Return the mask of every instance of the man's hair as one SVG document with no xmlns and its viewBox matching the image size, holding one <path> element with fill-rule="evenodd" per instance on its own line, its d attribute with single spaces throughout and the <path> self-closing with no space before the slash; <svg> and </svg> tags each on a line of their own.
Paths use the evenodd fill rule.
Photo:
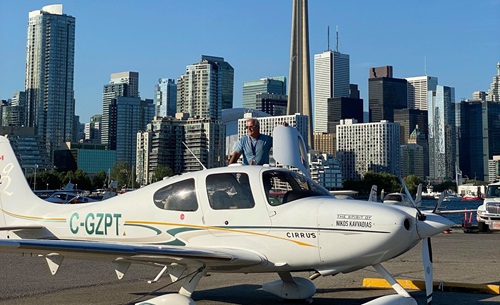
<svg viewBox="0 0 500 305">
<path fill-rule="evenodd" d="M 251 120 L 255 121 L 254 122 L 254 126 L 256 126 L 260 127 L 260 125 L 259 121 L 255 118 L 251 118 L 247 120 L 247 122 Z"/>
</svg>

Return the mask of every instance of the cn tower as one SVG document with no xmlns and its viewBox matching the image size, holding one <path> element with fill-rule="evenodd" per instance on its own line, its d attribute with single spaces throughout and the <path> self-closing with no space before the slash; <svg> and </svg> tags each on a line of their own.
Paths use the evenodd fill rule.
<svg viewBox="0 0 500 305">
<path fill-rule="evenodd" d="M 312 111 L 310 83 L 309 41 L 308 34 L 308 0 L 293 0 L 290 58 L 289 84 L 287 115 L 292 115 L 296 113 L 300 113 L 308 116 L 308 146 L 313 149 L 312 126 Z"/>
</svg>

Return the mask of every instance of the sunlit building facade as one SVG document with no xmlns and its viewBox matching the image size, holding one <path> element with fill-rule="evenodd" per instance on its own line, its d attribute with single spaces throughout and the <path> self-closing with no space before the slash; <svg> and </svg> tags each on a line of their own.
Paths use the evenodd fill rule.
<svg viewBox="0 0 500 305">
<path fill-rule="evenodd" d="M 455 176 L 456 155 L 455 108 L 454 104 L 455 96 L 455 91 L 453 87 L 438 85 L 435 90 L 428 92 L 428 123 L 429 163 L 429 175 L 432 180 L 440 181 L 445 180 L 452 180 Z"/>
<path fill-rule="evenodd" d="M 41 10 L 31 11 L 29 17 L 27 33 L 25 87 L 27 98 L 25 121 L 24 126 L 34 127 L 36 133 L 49 156 L 49 160 L 53 161 L 53 152 L 61 146 L 64 142 L 73 140 L 73 124 L 75 112 L 75 106 L 73 86 L 74 80 L 75 27 L 75 17 L 63 13 L 63 6 L 59 4 L 44 6 Z"/>
<path fill-rule="evenodd" d="M 336 97 L 350 97 L 350 80 L 349 59 L 349 55 L 334 51 L 329 50 L 314 56 L 314 132 L 328 132 L 328 99 Z"/>
<path fill-rule="evenodd" d="M 337 139 L 336 156 L 340 163 L 342 168 L 342 175 L 345 180 L 361 180 L 368 171 L 392 174 L 398 176 L 400 175 L 400 127 L 398 123 L 383 121 L 376 123 L 357 123 L 355 119 L 342 120 L 336 131 Z"/>
<path fill-rule="evenodd" d="M 158 80 L 158 82 L 155 87 L 155 115 L 164 117 L 167 116 L 175 116 L 177 104 L 177 85 L 174 79 L 162 78 Z"/>
<path fill-rule="evenodd" d="M 422 76 L 406 78 L 408 85 L 408 103 L 407 101 L 408 108 L 413 109 L 428 110 L 428 91 L 436 90 L 438 83 L 438 77 L 427 76 Z"/>
</svg>

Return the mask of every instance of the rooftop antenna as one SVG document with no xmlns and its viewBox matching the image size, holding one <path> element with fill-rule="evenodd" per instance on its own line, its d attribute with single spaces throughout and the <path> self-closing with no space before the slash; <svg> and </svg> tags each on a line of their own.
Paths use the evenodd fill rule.
<svg viewBox="0 0 500 305">
<path fill-rule="evenodd" d="M 327 50 L 330 51 L 330 39 L 329 26 L 327 26 Z"/>
<path fill-rule="evenodd" d="M 338 28 L 338 24 L 336 27 L 336 52 L 339 52 L 338 43 L 339 45 L 338 31 L 339 33 Z"/>
<path fill-rule="evenodd" d="M 427 76 L 426 63 L 426 56 L 424 56 L 424 75 Z"/>
</svg>

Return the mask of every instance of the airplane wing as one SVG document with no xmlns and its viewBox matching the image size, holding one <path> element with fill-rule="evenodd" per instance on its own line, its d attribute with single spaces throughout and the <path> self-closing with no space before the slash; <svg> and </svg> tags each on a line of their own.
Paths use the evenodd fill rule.
<svg viewBox="0 0 500 305">
<path fill-rule="evenodd" d="M 435 214 L 449 214 L 464 213 L 477 212 L 477 209 L 467 209 L 463 210 L 439 210 L 432 212 Z M 431 212 L 430 210 L 429 212 Z"/>
<path fill-rule="evenodd" d="M 38 230 L 46 228 L 43 226 L 37 225 L 29 226 L 25 225 L 21 225 L 23 226 L 4 226 L 0 227 L 0 231 L 10 231 L 15 230 L 13 231 L 22 230 Z"/>
<path fill-rule="evenodd" d="M 123 261 L 164 264 L 176 263 L 181 264 L 188 264 L 196 262 L 202 263 L 208 267 L 215 268 L 239 268 L 264 263 L 267 261 L 264 257 L 252 252 L 242 250 L 226 248 L 194 248 L 177 246 L 157 245 L 125 244 L 119 243 L 84 241 L 54 240 L 20 239 L 16 240 L 12 239 L 0 239 L 0 250 L 14 252 L 30 252 L 36 254 L 48 256 L 60 255 L 65 257 L 90 260 L 101 259 L 119 260 Z"/>
</svg>

